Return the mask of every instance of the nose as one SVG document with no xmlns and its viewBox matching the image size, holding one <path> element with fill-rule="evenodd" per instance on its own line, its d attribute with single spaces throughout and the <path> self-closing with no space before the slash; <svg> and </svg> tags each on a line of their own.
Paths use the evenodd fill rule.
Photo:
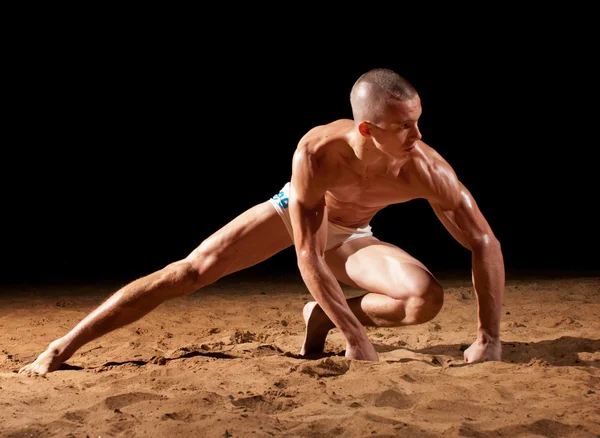
<svg viewBox="0 0 600 438">
<path fill-rule="evenodd" d="M 422 137 L 422 135 L 417 125 L 415 125 L 411 130 L 409 135 L 409 139 L 412 141 L 416 141 L 421 139 Z"/>
</svg>

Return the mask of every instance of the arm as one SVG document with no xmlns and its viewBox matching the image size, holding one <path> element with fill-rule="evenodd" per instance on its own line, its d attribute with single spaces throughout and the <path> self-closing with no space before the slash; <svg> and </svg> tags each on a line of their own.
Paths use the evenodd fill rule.
<svg viewBox="0 0 600 438">
<path fill-rule="evenodd" d="M 500 244 L 469 191 L 460 182 L 456 181 L 446 191 L 445 195 L 435 200 L 429 200 L 436 215 L 454 238 L 472 253 L 472 278 L 478 305 L 478 318 L 477 339 L 464 353 L 465 362 L 477 362 L 489 360 L 501 360 L 500 323 L 505 281 L 505 274 L 503 256 Z"/>
<path fill-rule="evenodd" d="M 306 148 L 299 147 L 294 156 L 293 161 L 289 205 L 298 265 L 302 277 L 309 291 L 325 313 L 342 333 L 347 343 L 346 356 L 355 359 L 378 361 L 377 353 L 368 339 L 365 329 L 349 308 L 342 290 L 337 280 L 325 262 L 324 252 L 327 238 L 327 212 L 325 206 L 325 191 L 332 174 L 322 160 L 307 152 Z"/>
</svg>

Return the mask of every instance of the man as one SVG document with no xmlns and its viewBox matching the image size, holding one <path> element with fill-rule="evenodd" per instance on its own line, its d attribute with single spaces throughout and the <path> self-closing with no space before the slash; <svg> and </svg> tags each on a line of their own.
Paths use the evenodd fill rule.
<svg viewBox="0 0 600 438">
<path fill-rule="evenodd" d="M 254 265 L 294 244 L 301 277 L 315 300 L 306 304 L 303 311 L 306 325 L 305 339 L 300 354 L 304 356 L 322 352 L 328 332 L 336 326 L 346 340 L 346 357 L 377 362 L 378 356 L 363 326 L 389 327 L 425 323 L 437 315 L 443 305 L 443 289 L 428 269 L 420 262 L 395 245 L 381 241 L 374 236 L 369 223 L 376 213 L 388 205 L 416 199 L 427 199 L 437 216 L 455 239 L 472 252 L 472 278 L 478 302 L 478 327 L 476 340 L 464 353 L 465 361 L 471 363 L 501 359 L 500 318 L 505 278 L 503 257 L 499 243 L 472 196 L 443 157 L 421 140 L 418 122 L 422 111 L 419 94 L 410 83 L 393 71 L 381 68 L 366 72 L 355 83 L 350 94 L 353 120 L 339 120 L 312 129 L 301 138 L 293 157 L 291 180 L 276 196 L 247 210 L 205 240 L 188 256 L 121 288 L 62 337 L 56 340 L 32 363 L 20 368 L 19 373 L 29 376 L 42 375 L 57 369 L 83 345 L 109 332 L 139 319 L 166 300 L 191 293 L 227 275 Z M 368 291 L 362 296 L 346 299 L 338 281 Z"/>
</svg>

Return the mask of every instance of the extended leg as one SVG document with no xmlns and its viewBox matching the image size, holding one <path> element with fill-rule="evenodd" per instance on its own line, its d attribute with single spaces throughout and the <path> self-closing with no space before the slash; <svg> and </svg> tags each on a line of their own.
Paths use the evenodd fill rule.
<svg viewBox="0 0 600 438">
<path fill-rule="evenodd" d="M 170 264 L 158 271 L 133 281 L 117 291 L 81 321 L 64 336 L 50 343 L 49 347 L 32 363 L 20 368 L 19 373 L 26 375 L 42 375 L 55 370 L 85 344 L 109 332 L 138 320 L 168 299 L 187 295 L 227 275 L 258 263 L 291 245 L 291 239 L 282 221 L 272 206 L 267 201 L 250 209 L 233 220 L 207 239 L 189 255 L 184 259 Z"/>
</svg>

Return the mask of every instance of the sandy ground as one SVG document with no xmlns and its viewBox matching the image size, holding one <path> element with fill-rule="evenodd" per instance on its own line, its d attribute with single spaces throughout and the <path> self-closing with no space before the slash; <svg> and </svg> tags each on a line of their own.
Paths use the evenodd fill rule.
<svg viewBox="0 0 600 438">
<path fill-rule="evenodd" d="M 82 347 L 61 369 L 42 377 L 28 378 L 13 372 L 36 358 L 54 338 L 60 337 L 113 292 L 118 284 L 3 286 L 0 293 L 0 437 L 169 437 L 173 436 L 214 437 L 306 437 L 460 436 L 469 437 L 600 437 L 600 277 L 554 278 L 507 278 L 502 325 L 503 361 L 466 365 L 462 359 L 463 350 L 473 341 L 476 327 L 476 303 L 468 272 L 463 277 L 440 279 L 447 291 L 443 311 L 428 324 L 401 328 L 368 328 L 368 333 L 381 357 L 379 362 L 352 361 L 344 358 L 344 343 L 337 329 L 330 332 L 324 356 L 310 359 L 297 357 L 303 339 L 304 327 L 301 310 L 310 297 L 299 278 L 247 278 L 232 276 L 194 294 L 166 302 L 144 318 Z M 344 287 L 349 298 L 363 291 Z"/>
</svg>

